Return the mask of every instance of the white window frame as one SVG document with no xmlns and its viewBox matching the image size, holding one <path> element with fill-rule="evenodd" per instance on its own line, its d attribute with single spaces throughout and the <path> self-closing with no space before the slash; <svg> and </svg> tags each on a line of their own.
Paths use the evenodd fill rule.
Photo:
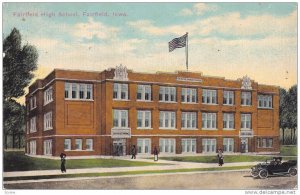
<svg viewBox="0 0 300 195">
<path fill-rule="evenodd" d="M 79 83 L 77 83 L 65 82 L 65 99 L 68 100 L 74 100 L 89 101 L 93 100 L 93 84 Z M 73 85 L 75 90 L 75 96 L 77 96 L 73 98 L 73 93 L 72 95 L 73 89 Z M 81 99 L 80 94 L 81 90 L 83 90 L 83 96 Z M 90 97 L 88 99 L 88 93 L 90 93 Z M 66 97 L 67 96 L 69 97 Z"/>
<path fill-rule="evenodd" d="M 85 140 L 86 142 L 86 146 L 86 150 L 91 151 L 93 150 L 93 139 L 91 138 L 89 138 Z M 87 147 L 89 144 L 90 146 L 90 148 Z"/>
<path fill-rule="evenodd" d="M 216 142 L 217 144 L 216 139 L 202 139 L 202 153 L 215 153 L 216 151 L 216 147 L 217 145 L 216 146 Z"/>
<path fill-rule="evenodd" d="M 241 116 L 241 130 L 251 130 L 252 124 L 252 118 L 251 114 L 246 114 L 242 113 Z"/>
<path fill-rule="evenodd" d="M 202 115 L 202 130 L 217 130 L 217 113 L 213 113 L 203 112 Z"/>
<path fill-rule="evenodd" d="M 159 147 L 160 153 L 168 153 L 175 154 L 176 150 L 176 140 L 172 138 L 160 138 L 159 141 Z"/>
<path fill-rule="evenodd" d="M 233 153 L 234 151 L 234 138 L 223 138 L 223 151 L 229 153 Z M 231 145 L 231 149 L 230 151 L 230 147 Z"/>
<path fill-rule="evenodd" d="M 32 110 L 36 108 L 37 106 L 36 99 L 36 95 L 35 95 L 31 97 L 30 100 L 30 110 Z"/>
<path fill-rule="evenodd" d="M 49 112 L 45 114 L 44 115 L 44 131 L 50 130 L 53 129 L 53 124 L 52 111 Z"/>
<path fill-rule="evenodd" d="M 230 106 L 234 105 L 234 91 L 223 91 L 223 105 L 230 105 Z M 230 103 L 230 99 L 232 102 L 233 103 Z"/>
<path fill-rule="evenodd" d="M 181 129 L 186 130 L 197 130 L 197 112 L 182 112 L 181 115 Z M 194 124 L 193 126 L 193 122 L 194 120 Z"/>
<path fill-rule="evenodd" d="M 181 91 L 181 102 L 184 103 L 197 103 L 197 89 L 195 88 L 182 88 Z"/>
<path fill-rule="evenodd" d="M 128 128 L 128 110 L 125 110 L 113 109 L 113 127 L 122 128 Z M 125 126 L 122 126 L 122 116 L 125 120 Z M 118 120 L 118 124 L 116 127 L 114 121 L 117 119 Z M 125 115 L 125 119 L 124 117 Z M 118 118 L 115 118 L 116 117 Z"/>
<path fill-rule="evenodd" d="M 44 149 L 43 147 L 44 151 L 44 155 L 52 155 L 52 140 L 44 140 L 44 145 L 43 143 Z"/>
<path fill-rule="evenodd" d="M 196 148 L 197 144 L 196 143 L 196 139 L 194 138 L 188 138 L 184 139 L 181 139 L 181 145 L 182 153 L 196 153 Z"/>
<path fill-rule="evenodd" d="M 30 144 L 29 153 L 31 155 L 36 155 L 36 140 L 32 140 L 28 143 Z"/>
<path fill-rule="evenodd" d="M 159 122 L 159 129 L 171 129 L 175 130 L 176 128 L 176 112 L 170 111 L 160 111 Z M 172 124 L 172 120 L 173 122 L 173 127 Z M 167 124 L 166 126 L 166 122 L 167 120 Z"/>
<path fill-rule="evenodd" d="M 30 121 L 30 133 L 38 132 L 37 131 L 36 120 L 36 116 L 35 116 L 31 118 Z"/>
<path fill-rule="evenodd" d="M 176 102 L 176 87 L 172 87 L 160 86 L 159 95 L 159 102 L 165 102 L 169 103 Z M 172 97 L 175 99 L 171 100 L 171 98 Z M 169 98 L 166 98 L 167 97 Z"/>
<path fill-rule="evenodd" d="M 71 139 L 64 139 L 64 151 L 70 151 L 71 149 Z M 65 147 L 68 146 L 68 148 Z"/>
<path fill-rule="evenodd" d="M 235 114 L 233 113 L 223 113 L 223 129 L 226 130 L 234 130 L 235 128 Z M 230 127 L 230 123 L 231 121 L 233 125 L 231 126 L 233 127 Z"/>
<path fill-rule="evenodd" d="M 251 106 L 252 104 L 252 93 L 248 91 L 247 92 L 243 91 L 241 93 L 241 105 L 244 106 Z"/>
<path fill-rule="evenodd" d="M 113 86 L 113 100 L 128 100 L 128 84 L 122 83 L 114 83 Z M 125 93 L 125 97 L 123 99 L 122 97 L 122 93 Z M 114 97 L 114 93 L 116 92 L 117 93 L 117 97 Z"/>
<path fill-rule="evenodd" d="M 44 106 L 48 104 L 53 101 L 53 88 L 51 85 L 49 88 L 44 91 Z"/>
<path fill-rule="evenodd" d="M 152 125 L 151 112 L 150 110 L 138 110 L 137 113 L 137 129 L 152 129 Z M 149 126 L 146 126 L 146 114 L 148 114 L 149 118 L 148 117 L 149 122 Z M 141 126 L 139 126 L 139 119 L 140 115 L 142 117 L 141 120 Z"/>
<path fill-rule="evenodd" d="M 151 85 L 137 85 L 137 101 L 151 101 L 152 99 L 151 92 L 152 94 Z M 146 99 L 146 94 L 148 94 L 149 99 Z M 140 99 L 138 95 L 140 93 L 141 95 Z"/>
<path fill-rule="evenodd" d="M 270 109 L 273 108 L 272 103 L 272 95 L 258 95 L 258 108 L 266 108 Z"/>
<path fill-rule="evenodd" d="M 75 150 L 82 150 L 82 139 L 75 139 Z M 81 147 L 77 148 L 77 146 L 78 145 Z M 80 144 L 78 144 L 79 141 Z"/>
<path fill-rule="evenodd" d="M 138 138 L 137 141 L 137 153 L 142 154 L 151 154 L 151 139 L 149 138 Z M 148 149 L 148 151 L 146 151 L 146 146 Z"/>
</svg>

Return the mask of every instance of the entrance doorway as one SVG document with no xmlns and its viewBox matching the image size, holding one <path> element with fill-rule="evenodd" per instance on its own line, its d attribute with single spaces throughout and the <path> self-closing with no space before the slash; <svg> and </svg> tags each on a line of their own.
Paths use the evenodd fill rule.
<svg viewBox="0 0 300 195">
<path fill-rule="evenodd" d="M 241 153 L 247 153 L 248 151 L 248 138 L 241 138 Z"/>
<path fill-rule="evenodd" d="M 126 139 L 114 139 L 113 142 L 113 155 L 116 156 L 121 156 L 126 155 Z"/>
</svg>

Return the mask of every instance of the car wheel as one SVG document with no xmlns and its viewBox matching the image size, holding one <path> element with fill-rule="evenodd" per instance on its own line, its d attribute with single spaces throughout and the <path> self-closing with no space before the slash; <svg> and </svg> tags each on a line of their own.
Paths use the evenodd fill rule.
<svg viewBox="0 0 300 195">
<path fill-rule="evenodd" d="M 255 171 L 251 171 L 251 176 L 255 178 L 257 178 L 259 175 L 259 171 L 257 170 L 253 170 Z"/>
<path fill-rule="evenodd" d="M 288 172 L 290 175 L 291 176 L 293 176 L 297 175 L 297 169 L 293 167 L 289 169 Z"/>
<path fill-rule="evenodd" d="M 268 177 L 268 171 L 264 169 L 262 170 L 260 170 L 259 173 L 259 177 L 262 179 L 264 179 Z"/>
</svg>

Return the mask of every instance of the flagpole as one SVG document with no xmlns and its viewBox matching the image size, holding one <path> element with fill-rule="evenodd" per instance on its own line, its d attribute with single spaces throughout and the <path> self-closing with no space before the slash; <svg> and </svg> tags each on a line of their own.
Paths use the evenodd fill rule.
<svg viewBox="0 0 300 195">
<path fill-rule="evenodd" d="M 188 72 L 188 32 L 185 34 L 187 35 L 186 40 L 186 66 Z"/>
</svg>

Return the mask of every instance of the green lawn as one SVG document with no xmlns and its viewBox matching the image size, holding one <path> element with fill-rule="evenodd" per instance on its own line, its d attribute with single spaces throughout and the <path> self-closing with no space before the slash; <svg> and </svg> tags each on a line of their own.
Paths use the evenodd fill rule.
<svg viewBox="0 0 300 195">
<path fill-rule="evenodd" d="M 10 152 L 4 152 L 4 172 L 13 171 L 17 171 L 40 170 L 51 170 L 60 169 L 60 160 L 45 159 L 39 158 L 35 158 L 27 156 L 22 152 L 8 151 Z M 163 164 L 132 161 L 125 160 L 109 159 L 77 159 L 69 160 L 67 158 L 66 165 L 67 169 L 85 168 L 106 167 L 125 167 L 140 166 L 159 165 Z"/>
<path fill-rule="evenodd" d="M 280 151 L 280 155 L 285 156 L 297 156 L 297 146 L 281 146 Z"/>
</svg>

